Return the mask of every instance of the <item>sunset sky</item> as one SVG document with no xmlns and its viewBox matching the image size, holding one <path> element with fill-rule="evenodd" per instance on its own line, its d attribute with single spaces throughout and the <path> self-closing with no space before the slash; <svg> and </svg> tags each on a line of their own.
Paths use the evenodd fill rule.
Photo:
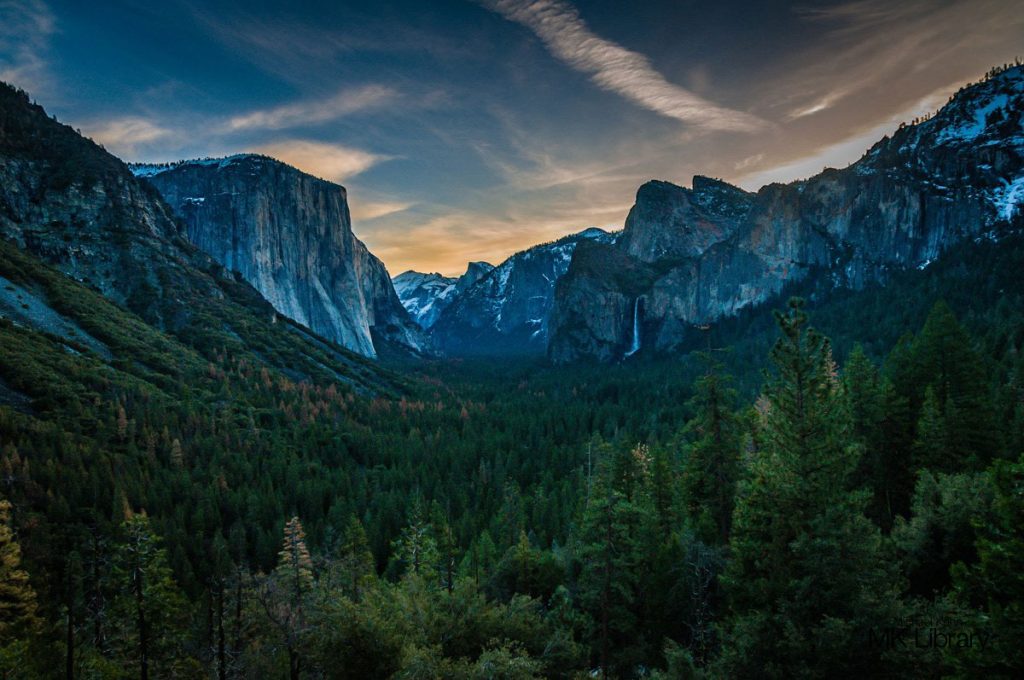
<svg viewBox="0 0 1024 680">
<path fill-rule="evenodd" d="M 688 186 L 694 173 L 716 176 L 753 190 L 767 182 L 792 180 L 855 161 L 870 144 L 905 120 L 940 107 L 960 85 L 1024 53 L 1024 17 L 1019 0 L 860 0 L 853 2 L 651 2 L 536 0 L 313 2 L 0 0 L 0 78 L 26 89 L 44 107 L 127 161 L 161 161 L 253 151 L 265 153 L 348 187 L 354 230 L 395 274 L 410 268 L 456 274 L 471 260 L 500 261 L 516 250 L 594 225 L 620 229 L 640 183 L 656 177 Z"/>
</svg>

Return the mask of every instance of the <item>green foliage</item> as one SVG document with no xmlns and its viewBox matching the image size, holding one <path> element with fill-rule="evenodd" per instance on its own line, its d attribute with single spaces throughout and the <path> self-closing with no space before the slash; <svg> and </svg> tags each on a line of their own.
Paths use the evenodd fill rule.
<svg viewBox="0 0 1024 680">
<path fill-rule="evenodd" d="M 878 650 L 864 649 L 869 629 L 895 620 L 899 592 L 893 567 L 884 554 L 878 529 L 863 515 L 864 495 L 850 487 L 860 451 L 851 441 L 851 423 L 848 404 L 833 363 L 828 340 L 809 327 L 801 300 L 792 300 L 786 313 L 776 315 L 782 336 L 770 352 L 775 372 L 759 402 L 761 446 L 750 462 L 735 511 L 732 553 L 724 578 L 731 614 L 726 623 L 721 668 L 730 676 L 821 677 L 842 673 L 876 674 L 886 668 Z"/>
<path fill-rule="evenodd" d="M 5 645 L 21 634 L 29 632 L 36 622 L 36 595 L 21 564 L 21 549 L 10 528 L 10 514 L 11 506 L 8 501 L 0 499 L 0 645 Z"/>
<path fill-rule="evenodd" d="M 960 562 L 973 563 L 976 559 L 976 522 L 986 520 L 992 500 L 991 481 L 986 473 L 971 473 L 945 474 L 921 470 L 915 490 L 910 520 L 898 518 L 892 534 L 894 543 L 903 560 L 905 572 L 909 578 L 911 593 L 929 597 L 946 591 L 950 584 L 950 567 Z"/>
<path fill-rule="evenodd" d="M 198 664 L 187 652 L 184 645 L 189 624 L 187 600 L 174 582 L 166 554 L 152 530 L 147 516 L 143 513 L 130 515 L 121 526 L 122 539 L 115 548 L 111 573 L 107 636 L 111 652 L 124 663 L 125 670 L 141 678 L 171 678 L 198 672 Z"/>
<path fill-rule="evenodd" d="M 707 542 L 728 543 L 736 485 L 739 473 L 739 458 L 742 445 L 740 421 L 733 411 L 736 397 L 735 391 L 728 387 L 728 379 L 720 374 L 721 367 L 712 363 L 708 356 L 708 371 L 695 384 L 696 393 L 690 403 L 696 414 L 686 427 L 694 440 L 687 446 L 683 478 L 688 514 L 697 525 L 709 523 L 714 527 L 714 534 L 702 536 Z"/>
<path fill-rule="evenodd" d="M 638 445 L 634 447 L 601 447 L 599 471 L 584 512 L 580 553 L 582 569 L 579 579 L 579 598 L 583 610 L 591 619 L 592 656 L 605 674 L 630 675 L 646 656 L 641 622 L 644 533 L 648 532 L 654 519 L 647 486 L 648 449 Z"/>
<path fill-rule="evenodd" d="M 927 458 L 917 461 L 916 466 L 948 472 L 965 464 L 980 470 L 990 461 L 999 444 L 995 436 L 994 414 L 981 361 L 966 330 L 960 325 L 947 305 L 940 302 L 935 305 L 913 347 L 914 366 L 909 378 L 929 388 L 921 405 L 921 418 L 927 418 L 926 429 L 935 428 L 935 432 L 919 432 L 919 440 L 927 439 L 929 443 L 919 452 Z"/>
<path fill-rule="evenodd" d="M 293 517 L 285 524 L 282 548 L 278 554 L 278 564 L 275 570 L 275 576 L 292 592 L 292 598 L 296 601 L 301 600 L 313 586 L 313 568 L 312 559 L 306 543 L 305 532 L 298 517 Z"/>
<path fill-rule="evenodd" d="M 507 550 L 504 556 L 493 569 L 486 591 L 503 601 L 507 601 L 517 594 L 523 594 L 537 599 L 541 602 L 548 602 L 565 579 L 563 567 L 551 552 L 537 549 L 532 546 L 525 532 L 521 532 L 519 541 Z"/>
<path fill-rule="evenodd" d="M 712 344 L 732 346 L 714 371 L 696 354 L 611 366 L 554 368 L 538 362 L 430 362 L 397 366 L 405 376 L 360 361 L 282 321 L 269 325 L 262 303 L 244 286 L 218 278 L 227 302 L 196 300 L 189 322 L 167 333 L 0 242 L 0 274 L 35 292 L 97 342 L 42 333 L 0 319 L 0 482 L 18 510 L 12 521 L 43 625 L 3 648 L 25 678 L 46 675 L 57 659 L 82 677 L 118 677 L 139 671 L 138 601 L 130 597 L 126 545 L 151 546 L 144 571 L 158 575 L 144 599 L 153 657 L 179 660 L 151 672 L 234 677 L 571 677 L 598 669 L 627 678 L 659 669 L 675 678 L 722 672 L 814 675 L 904 670 L 910 662 L 892 650 L 852 652 L 852 643 L 895 616 L 966 614 L 1014 627 L 1014 526 L 1011 482 L 994 491 L 985 466 L 1019 452 L 1024 436 L 1024 332 L 1014 277 L 1024 248 L 1010 236 L 994 251 L 983 241 L 919 272 L 895 275 L 889 286 L 815 304 L 816 320 L 833 334 L 847 359 L 840 377 L 823 338 L 808 332 L 798 309 L 783 318 L 784 339 L 771 356 L 777 368 L 756 408 L 744 411 L 758 383 L 770 331 L 758 316 L 712 329 Z M 912 656 L 929 673 L 1005 672 L 1015 659 L 1005 646 L 987 655 Z M 148 533 L 131 524 L 145 506 Z M 992 265 L 985 278 L 970 278 L 980 262 Z M 951 305 L 927 312 L 941 296 Z"/>
<path fill-rule="evenodd" d="M 372 587 L 376 580 L 376 568 L 363 525 L 355 516 L 351 516 L 346 526 L 343 539 L 337 547 L 335 552 L 336 558 L 332 564 L 333 568 L 332 576 L 334 583 L 348 598 L 358 601 L 366 590 Z"/>
<path fill-rule="evenodd" d="M 1020 644 L 1024 629 L 1024 513 L 1024 454 L 1015 462 L 997 461 L 991 472 L 995 488 L 991 519 L 975 516 L 974 523 L 979 535 L 976 545 L 978 556 L 977 563 L 959 563 L 954 570 L 956 594 L 970 609 L 972 622 L 978 631 L 993 635 L 992 644 L 985 648 L 978 646 L 971 647 L 966 655 L 949 654 L 948 661 L 962 676 L 983 674 L 989 677 L 1012 677 L 1024 669 L 1024 651 Z"/>
<path fill-rule="evenodd" d="M 10 503 L 0 497 L 0 672 L 6 677 L 23 667 L 29 657 L 28 640 L 38 626 L 36 594 L 21 563 L 21 549 L 10 528 Z"/>
<path fill-rule="evenodd" d="M 403 528 L 399 537 L 394 543 L 393 550 L 397 567 L 396 575 L 407 574 L 417 576 L 428 582 L 434 581 L 437 577 L 437 565 L 440 560 L 435 533 L 435 528 L 429 520 L 421 498 L 416 498 L 413 503 L 408 524 Z"/>
</svg>

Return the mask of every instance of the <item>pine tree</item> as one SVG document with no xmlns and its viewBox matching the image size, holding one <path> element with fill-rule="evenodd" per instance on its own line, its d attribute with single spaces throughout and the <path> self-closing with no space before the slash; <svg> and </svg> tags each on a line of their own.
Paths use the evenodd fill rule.
<svg viewBox="0 0 1024 680">
<path fill-rule="evenodd" d="M 956 457 L 950 446 L 945 414 L 933 387 L 929 385 L 925 391 L 925 397 L 921 409 L 917 429 L 917 437 L 913 447 L 913 467 L 918 470 L 926 468 L 936 472 L 955 472 L 958 468 Z"/>
<path fill-rule="evenodd" d="M 864 352 L 863 347 L 858 344 L 852 350 L 843 369 L 843 384 L 849 399 L 851 424 L 853 436 L 867 448 L 874 444 L 874 440 L 883 416 L 882 387 L 879 372 Z M 865 452 L 864 459 L 870 456 Z"/>
<path fill-rule="evenodd" d="M 687 425 L 687 433 L 694 439 L 687 448 L 687 456 L 683 472 L 689 516 L 696 525 L 700 525 L 702 515 L 708 518 L 715 534 L 704 538 L 724 545 L 728 540 L 738 474 L 741 443 L 739 422 L 733 410 L 736 394 L 728 385 L 729 380 L 720 373 L 721 367 L 712 362 L 710 356 L 705 356 L 708 369 L 695 385 L 696 393 L 690 403 L 695 410 L 695 416 Z"/>
<path fill-rule="evenodd" d="M 285 524 L 282 547 L 278 554 L 278 564 L 275 571 L 275 575 L 290 591 L 292 597 L 297 604 L 309 593 L 313 584 L 313 566 L 312 559 L 305 540 L 305 532 L 299 519 L 296 515 Z"/>
<path fill-rule="evenodd" d="M 436 563 L 434 568 L 438 576 L 439 586 L 450 594 L 454 589 L 459 561 L 457 540 L 446 515 L 438 504 L 434 503 L 432 507 L 432 519 L 431 523 L 436 545 Z"/>
<path fill-rule="evenodd" d="M 128 431 L 128 418 L 123 405 L 118 405 L 116 420 L 118 438 L 123 441 L 127 437 Z"/>
<path fill-rule="evenodd" d="M 993 642 L 983 648 L 979 645 L 949 655 L 949 660 L 964 677 L 1018 677 L 1024 666 L 1024 650 L 1020 643 L 1024 635 L 1024 499 L 1024 454 L 1015 462 L 999 461 L 991 468 L 996 494 L 993 504 L 994 519 L 989 526 L 978 527 L 982 534 L 977 543 L 978 563 L 969 567 L 961 563 L 952 570 L 958 596 L 975 610 L 977 632 L 990 634 Z"/>
<path fill-rule="evenodd" d="M 626 675 L 645 657 L 644 641 L 637 639 L 642 627 L 638 614 L 641 606 L 639 581 L 642 569 L 643 553 L 642 533 L 646 523 L 654 519 L 646 492 L 646 448 L 642 447 L 612 449 L 604 444 L 589 503 L 585 510 L 583 521 L 583 534 L 580 550 L 582 569 L 579 580 L 580 603 L 594 623 L 593 651 L 603 677 Z"/>
<path fill-rule="evenodd" d="M 27 572 L 22 568 L 20 546 L 15 538 L 10 526 L 11 505 L 8 501 L 0 499 L 0 648 L 28 632 L 37 624 L 36 609 L 36 595 L 31 585 Z"/>
<path fill-rule="evenodd" d="M 217 670 L 218 680 L 226 680 L 229 666 L 226 632 L 226 598 L 229 579 L 235 570 L 230 558 L 227 543 L 222 534 L 218 532 L 211 544 L 210 585 L 209 590 L 211 613 L 211 645 L 214 651 L 215 665 Z"/>
<path fill-rule="evenodd" d="M 896 516 L 907 512 L 913 488 L 913 473 L 908 442 L 912 426 L 909 422 L 907 404 L 896 392 L 888 378 L 884 378 L 859 345 L 855 345 L 843 369 L 843 383 L 849 402 L 853 438 L 862 448 L 863 452 L 854 480 L 854 486 L 867 488 L 872 494 L 867 514 L 886 532 L 890 531 Z"/>
<path fill-rule="evenodd" d="M 533 546 L 526 532 L 522 531 L 516 544 L 509 548 L 501 560 L 492 571 L 487 589 L 488 593 L 503 601 L 509 601 L 516 595 L 524 595 L 535 598 L 541 602 L 548 602 L 563 579 L 563 570 L 551 552 L 538 549 Z"/>
<path fill-rule="evenodd" d="M 999 451 L 999 441 L 992 415 L 995 411 L 992 405 L 983 363 L 968 332 L 957 320 L 947 305 L 940 301 L 933 307 L 923 328 L 913 344 L 914 378 L 918 388 L 931 387 L 934 392 L 938 412 L 945 414 L 949 452 L 956 459 L 951 463 L 959 470 L 968 465 L 977 470 L 983 469 Z M 925 394 L 920 391 L 912 404 L 916 406 L 922 405 Z"/>
<path fill-rule="evenodd" d="M 183 451 L 181 443 L 179 439 L 175 438 L 171 444 L 170 454 L 169 454 L 171 462 L 177 467 L 183 467 L 185 463 Z"/>
<path fill-rule="evenodd" d="M 278 554 L 278 564 L 271 576 L 260 579 L 256 594 L 268 619 L 283 641 L 291 680 L 297 680 L 301 677 L 303 662 L 301 651 L 307 632 L 308 621 L 307 610 L 312 599 L 315 584 L 312 559 L 306 544 L 304 529 L 298 517 L 294 516 L 285 524 L 281 550 Z"/>
<path fill-rule="evenodd" d="M 400 536 L 393 545 L 394 556 L 401 564 L 405 573 L 419 576 L 431 582 L 436 575 L 436 566 L 438 559 L 438 551 L 433 529 L 424 509 L 421 498 L 416 498 L 410 511 L 409 522 L 402 530 Z"/>
<path fill-rule="evenodd" d="M 147 514 L 132 512 L 122 525 L 123 540 L 115 548 L 112 591 L 117 593 L 111 604 L 111 635 L 113 646 L 121 651 L 122 663 L 136 671 L 140 680 L 146 680 L 153 674 L 164 676 L 187 671 L 194 663 L 184 652 L 182 645 L 188 625 L 187 602 L 173 579 L 166 552 L 151 527 Z"/>
<path fill-rule="evenodd" d="M 917 387 L 906 384 L 909 367 L 909 339 L 904 339 L 890 354 L 886 361 L 885 370 L 880 387 L 882 403 L 882 419 L 878 427 L 878 448 L 875 459 L 861 465 L 862 469 L 872 469 L 867 466 L 874 462 L 873 469 L 877 475 L 875 491 L 883 495 L 878 500 L 882 527 L 890 531 L 897 517 L 908 517 L 915 484 L 915 469 L 912 463 L 912 451 L 916 427 L 912 402 L 913 396 L 908 396 L 908 391 L 916 394 Z"/>
<path fill-rule="evenodd" d="M 499 559 L 498 550 L 489 532 L 485 529 L 474 540 L 460 564 L 460 575 L 471 578 L 478 586 L 491 575 Z"/>
<path fill-rule="evenodd" d="M 663 447 L 659 447 L 654 450 L 651 462 L 651 497 L 662 540 L 666 539 L 677 524 L 676 509 L 676 498 L 675 489 L 678 484 L 670 462 L 667 450 Z"/>
<path fill-rule="evenodd" d="M 342 541 L 337 549 L 337 556 L 336 567 L 343 592 L 355 601 L 360 600 L 365 590 L 370 587 L 376 578 L 375 564 L 362 523 L 354 516 L 350 516 Z"/>
<path fill-rule="evenodd" d="M 751 463 L 737 503 L 731 544 L 732 556 L 723 579 L 732 614 L 726 623 L 721 671 L 732 677 L 821 677 L 881 672 L 880 650 L 863 645 L 872 626 L 888 625 L 899 595 L 893 588 L 894 573 L 883 556 L 879 531 L 861 512 L 867 496 L 849 488 L 860 451 L 850 443 L 851 427 L 848 406 L 834 371 L 828 340 L 808 327 L 801 300 L 793 299 L 786 313 L 775 315 L 782 334 L 769 354 L 777 372 L 765 387 L 761 428 L 762 446 Z"/>
</svg>

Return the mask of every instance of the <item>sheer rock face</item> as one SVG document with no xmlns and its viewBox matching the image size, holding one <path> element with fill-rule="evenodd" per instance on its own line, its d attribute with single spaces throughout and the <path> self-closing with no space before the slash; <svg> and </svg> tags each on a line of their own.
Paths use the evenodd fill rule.
<svg viewBox="0 0 1024 680">
<path fill-rule="evenodd" d="M 788 283 L 819 276 L 835 287 L 860 288 L 872 282 L 883 282 L 893 269 L 925 267 L 951 245 L 1020 220 L 1024 201 L 1024 67 L 1014 67 L 982 83 L 965 88 L 931 119 L 902 128 L 873 146 L 859 161 L 842 170 L 829 169 L 809 179 L 785 185 L 771 184 L 753 195 L 719 181 L 696 177 L 690 190 L 659 181 L 641 186 L 621 239 L 615 246 L 579 249 L 554 298 L 548 354 L 555 361 L 622 359 L 632 340 L 634 302 L 640 297 L 642 346 L 657 351 L 671 350 L 695 324 L 706 324 L 777 296 Z"/>
<path fill-rule="evenodd" d="M 222 297 L 213 262 L 187 242 L 171 210 L 152 189 L 135 179 L 125 164 L 73 130 L 51 119 L 41 107 L 31 103 L 26 95 L 0 82 L 0 236 L 133 311 L 164 330 L 183 327 L 192 315 L 187 300 L 193 296 Z"/>
<path fill-rule="evenodd" d="M 375 341 L 388 340 L 418 351 L 422 346 L 421 334 L 401 304 L 384 265 L 353 235 L 345 188 L 311 176 L 285 164 L 266 157 L 242 154 L 224 159 L 185 162 L 167 167 L 135 166 L 135 173 L 145 176 L 184 221 L 190 241 L 228 269 L 237 272 L 282 313 L 324 337 L 366 356 L 376 356 Z"/>
<path fill-rule="evenodd" d="M 449 355 L 486 355 L 543 354 L 547 344 L 549 318 L 558 280 L 565 274 L 577 245 L 584 243 L 612 243 L 617 236 L 596 228 L 591 228 L 550 243 L 539 245 L 511 256 L 462 292 L 445 308 L 431 330 L 433 340 L 437 348 Z"/>
<path fill-rule="evenodd" d="M 622 248 L 633 257 L 649 263 L 663 259 L 696 256 L 712 245 L 723 240 L 735 232 L 744 216 L 748 214 L 754 195 L 721 181 L 698 176 L 693 179 L 693 190 L 685 189 L 663 181 L 650 181 L 639 189 L 636 202 L 628 215 L 622 241 Z"/>
</svg>

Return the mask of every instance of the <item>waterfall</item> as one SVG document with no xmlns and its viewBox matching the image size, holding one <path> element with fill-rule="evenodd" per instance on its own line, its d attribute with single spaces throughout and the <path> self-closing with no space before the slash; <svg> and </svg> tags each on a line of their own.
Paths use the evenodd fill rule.
<svg viewBox="0 0 1024 680">
<path fill-rule="evenodd" d="M 635 299 L 634 308 L 634 312 L 632 338 L 630 348 L 625 355 L 626 358 L 636 353 L 640 348 L 640 336 L 639 309 L 640 297 Z"/>
</svg>

